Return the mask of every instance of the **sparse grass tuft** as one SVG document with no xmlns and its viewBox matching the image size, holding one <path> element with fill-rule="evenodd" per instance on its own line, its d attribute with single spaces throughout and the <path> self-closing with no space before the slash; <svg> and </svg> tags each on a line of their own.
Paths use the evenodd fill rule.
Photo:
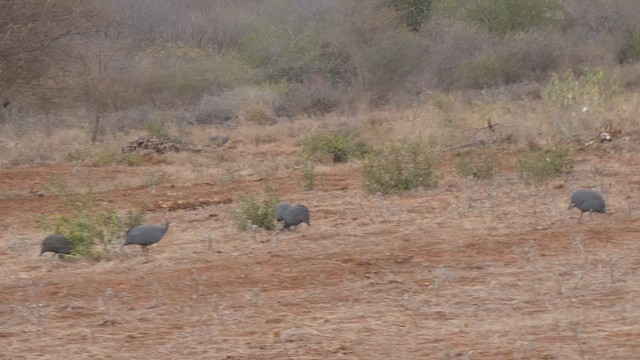
<svg viewBox="0 0 640 360">
<path fill-rule="evenodd" d="M 573 172 L 574 166 L 574 161 L 568 149 L 564 148 L 560 148 L 546 151 L 541 150 L 520 154 L 517 159 L 516 170 L 522 180 L 528 183 L 539 183 L 554 177 Z"/>
<path fill-rule="evenodd" d="M 484 154 L 475 158 L 471 153 L 464 153 L 459 156 L 456 165 L 458 172 L 462 177 L 475 180 L 492 179 L 496 172 L 497 162 L 495 154 Z"/>
<path fill-rule="evenodd" d="M 380 192 L 384 194 L 397 193 L 420 187 L 427 189 L 437 186 L 437 178 L 433 168 L 435 160 L 433 155 L 426 145 L 419 143 L 414 143 L 405 145 L 391 145 L 381 150 L 370 154 L 365 160 L 363 171 L 363 181 L 365 189 L 372 193 Z"/>
<path fill-rule="evenodd" d="M 279 200 L 272 192 L 268 185 L 260 198 L 251 194 L 243 193 L 238 193 L 236 196 L 239 206 L 232 215 L 239 229 L 244 231 L 249 230 L 254 226 L 267 230 L 271 230 L 275 229 L 275 209 Z"/>
<path fill-rule="evenodd" d="M 333 163 L 345 162 L 352 158 L 362 158 L 370 152 L 370 147 L 366 142 L 357 139 L 353 136 L 343 133 L 320 132 L 307 137 L 302 144 L 305 157 L 320 159 L 325 156 L 330 156 Z"/>
</svg>

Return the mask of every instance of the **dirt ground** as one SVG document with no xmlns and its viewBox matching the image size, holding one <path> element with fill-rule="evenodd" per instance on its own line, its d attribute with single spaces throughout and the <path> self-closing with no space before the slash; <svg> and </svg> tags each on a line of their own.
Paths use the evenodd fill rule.
<svg viewBox="0 0 640 360">
<path fill-rule="evenodd" d="M 292 232 L 239 232 L 231 219 L 236 191 L 261 191 L 263 179 L 252 177 L 223 182 L 121 188 L 98 192 L 100 201 L 123 211 L 135 205 L 148 208 L 147 223 L 173 222 L 166 236 L 144 256 L 138 248 L 129 247 L 105 261 L 67 261 L 38 255 L 43 235 L 34 225 L 39 215 L 61 211 L 56 198 L 41 191 L 54 176 L 106 186 L 117 177 L 144 176 L 154 165 L 135 168 L 57 165 L 0 169 L 0 258 L 0 359 L 569 359 L 640 359 L 640 154 L 618 150 L 614 152 L 578 152 L 575 173 L 536 187 L 523 184 L 512 172 L 500 173 L 494 180 L 475 182 L 460 178 L 445 159 L 438 189 L 395 196 L 370 195 L 363 191 L 357 164 L 329 166 L 319 174 L 317 190 L 303 191 L 298 178 L 283 170 L 270 178 L 279 196 L 286 201 L 305 204 L 311 209 L 311 226 L 302 225 Z M 577 222 L 578 210 L 567 211 L 571 191 L 581 187 L 597 187 L 605 196 L 613 215 L 596 214 Z M 162 205 L 180 200 L 200 205 L 171 211 Z"/>
</svg>

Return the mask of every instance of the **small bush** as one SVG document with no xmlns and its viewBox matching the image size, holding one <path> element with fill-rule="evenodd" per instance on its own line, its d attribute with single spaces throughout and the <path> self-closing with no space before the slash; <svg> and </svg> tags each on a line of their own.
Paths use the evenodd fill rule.
<svg viewBox="0 0 640 360">
<path fill-rule="evenodd" d="M 640 60 L 640 32 L 636 32 L 631 36 L 627 39 L 623 46 L 618 52 L 617 56 L 619 64 L 628 63 L 632 63 Z"/>
<path fill-rule="evenodd" d="M 239 229 L 245 231 L 251 229 L 253 225 L 266 230 L 271 230 L 275 229 L 275 209 L 279 199 L 271 193 L 270 189 L 267 189 L 260 200 L 253 195 L 244 193 L 239 193 L 236 195 L 239 206 L 234 212 L 233 217 Z"/>
<path fill-rule="evenodd" d="M 315 166 L 312 160 L 305 156 L 302 163 L 302 167 L 303 189 L 306 190 L 313 190 L 315 187 L 316 174 L 315 173 Z"/>
<path fill-rule="evenodd" d="M 401 192 L 420 187 L 427 189 L 437 186 L 437 180 L 433 168 L 434 162 L 434 158 L 430 151 L 422 144 L 415 143 L 407 145 L 392 145 L 382 150 L 370 154 L 365 160 L 363 170 L 363 184 L 366 190 L 372 193 L 380 192 L 384 194 L 395 193 Z"/>
<path fill-rule="evenodd" d="M 567 71 L 561 79 L 556 73 L 552 74 L 551 80 L 543 93 L 544 99 L 556 106 L 564 106 L 575 105 L 584 106 L 592 104 L 601 106 L 609 102 L 618 93 L 618 79 L 609 75 L 603 70 L 598 68 L 584 72 L 580 77 L 576 77 L 572 71 Z"/>
<path fill-rule="evenodd" d="M 484 26 L 492 33 L 504 34 L 527 30 L 531 28 L 543 26 L 551 23 L 560 18 L 564 11 L 562 4 L 557 0 L 479 0 L 466 3 L 465 13 L 468 18 L 477 23 Z"/>
<path fill-rule="evenodd" d="M 546 151 L 544 150 L 537 150 L 532 152 L 519 154 L 516 165 L 516 171 L 523 180 L 528 183 L 539 183 L 554 177 L 573 172 L 574 166 L 574 162 L 568 149 L 563 148 Z"/>
<path fill-rule="evenodd" d="M 167 122 L 163 120 L 154 120 L 144 124 L 144 128 L 147 132 L 147 136 L 152 137 L 157 137 L 155 138 L 166 140 L 173 137 L 167 128 Z"/>
<path fill-rule="evenodd" d="M 352 158 L 363 158 L 366 154 L 370 152 L 370 147 L 366 142 L 355 139 L 354 137 L 344 133 L 319 132 L 308 137 L 302 142 L 303 148 L 303 152 L 306 157 L 314 157 L 331 156 L 333 163 L 345 162 Z"/>
<path fill-rule="evenodd" d="M 80 257 L 98 259 L 107 255 L 114 250 L 128 228 L 141 224 L 144 219 L 145 211 L 141 209 L 128 211 L 124 217 L 118 215 L 114 209 L 98 207 L 96 195 L 90 191 L 85 194 L 75 194 L 63 183 L 59 182 L 53 185 L 52 193 L 58 196 L 67 214 L 55 217 L 41 217 L 37 224 L 40 229 L 49 233 L 63 234 L 72 244 L 72 255 Z M 96 245 L 100 245 L 100 249 L 96 249 Z"/>
<path fill-rule="evenodd" d="M 457 161 L 456 165 L 458 172 L 462 177 L 476 180 L 491 179 L 496 173 L 497 162 L 493 154 L 486 154 L 482 156 L 474 158 L 471 154 L 467 153 L 460 156 Z"/>
</svg>

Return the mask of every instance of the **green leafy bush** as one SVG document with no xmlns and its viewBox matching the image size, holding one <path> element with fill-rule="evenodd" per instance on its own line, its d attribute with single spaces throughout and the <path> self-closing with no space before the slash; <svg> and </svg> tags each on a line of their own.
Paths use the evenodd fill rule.
<svg viewBox="0 0 640 360">
<path fill-rule="evenodd" d="M 156 119 L 148 122 L 143 125 L 149 137 L 155 137 L 159 139 L 164 139 L 166 140 L 171 138 L 172 136 L 170 132 L 167 127 L 167 122 L 164 120 L 160 120 Z"/>
<path fill-rule="evenodd" d="M 276 196 L 272 194 L 269 188 L 267 188 L 260 199 L 253 195 L 245 193 L 239 193 L 236 195 L 238 207 L 232 215 L 239 229 L 245 231 L 251 229 L 253 225 L 266 230 L 271 230 L 275 229 L 275 209 L 279 200 Z"/>
<path fill-rule="evenodd" d="M 352 158 L 363 158 L 366 154 L 370 152 L 370 146 L 365 142 L 357 139 L 353 136 L 343 133 L 319 132 L 308 137 L 302 141 L 304 157 L 315 157 L 330 156 L 334 163 L 345 162 Z"/>
<path fill-rule="evenodd" d="M 145 213 L 144 209 L 130 210 L 123 216 L 118 215 L 114 209 L 99 207 L 95 194 L 91 191 L 85 194 L 73 193 L 67 185 L 61 182 L 56 182 L 51 189 L 52 193 L 58 197 L 64 209 L 64 214 L 57 216 L 44 216 L 40 218 L 37 225 L 40 229 L 49 233 L 62 234 L 70 241 L 73 255 L 80 257 L 98 259 L 107 255 L 115 249 L 128 228 L 141 224 L 144 219 Z"/>
<path fill-rule="evenodd" d="M 315 187 L 316 176 L 315 171 L 315 166 L 312 160 L 305 156 L 302 163 L 302 169 L 301 169 L 303 181 L 303 190 L 313 190 Z"/>
<path fill-rule="evenodd" d="M 609 102 L 617 93 L 619 88 L 618 83 L 618 79 L 609 75 L 603 69 L 597 68 L 585 72 L 577 78 L 572 71 L 568 70 L 562 78 L 556 74 L 552 74 L 551 80 L 543 93 L 544 99 L 553 105 L 558 106 L 576 105 L 583 106 L 591 104 L 596 105 L 603 105 Z"/>
<path fill-rule="evenodd" d="M 419 143 L 404 145 L 392 145 L 382 150 L 371 153 L 365 160 L 363 168 L 363 184 L 366 190 L 372 193 L 380 192 L 384 194 L 395 193 L 401 192 L 420 187 L 428 189 L 437 186 L 437 178 L 433 169 L 434 161 L 434 157 L 427 147 Z"/>
<path fill-rule="evenodd" d="M 559 0 L 477 0 L 465 3 L 465 13 L 468 18 L 477 23 L 485 27 L 491 32 L 501 34 L 511 33 L 549 24 L 560 17 L 563 13 L 564 9 Z"/>
<path fill-rule="evenodd" d="M 516 171 L 523 180 L 528 183 L 539 183 L 554 177 L 573 172 L 575 163 L 568 149 L 564 148 L 549 150 L 538 150 L 531 152 L 519 154 L 516 165 Z"/>
</svg>

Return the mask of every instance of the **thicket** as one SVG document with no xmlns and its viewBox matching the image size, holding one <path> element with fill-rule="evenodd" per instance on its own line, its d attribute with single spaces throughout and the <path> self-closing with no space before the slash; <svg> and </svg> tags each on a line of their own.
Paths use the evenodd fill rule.
<svg viewBox="0 0 640 360">
<path fill-rule="evenodd" d="M 261 1 L 141 0 L 65 0 L 45 2 L 34 0 L 6 0 L 0 18 L 0 65 L 0 100 L 11 99 L 11 112 L 29 116 L 85 111 L 93 141 L 97 142 L 110 114 L 147 106 L 189 110 L 196 122 L 221 123 L 246 119 L 265 119 L 348 110 L 356 101 L 376 105 L 413 97 L 430 90 L 490 88 L 525 81 L 547 81 L 551 75 L 569 69 L 578 76 L 586 70 L 635 62 L 640 58 L 639 25 L 640 9 L 634 1 L 595 0 L 575 1 L 543 0 L 379 0 L 363 2 L 355 0 L 291 2 L 287 0 Z"/>
</svg>

